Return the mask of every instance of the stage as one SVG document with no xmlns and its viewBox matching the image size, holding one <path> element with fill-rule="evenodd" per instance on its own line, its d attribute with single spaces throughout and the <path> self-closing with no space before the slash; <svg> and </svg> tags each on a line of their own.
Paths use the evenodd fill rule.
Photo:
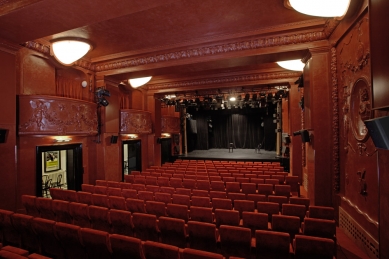
<svg viewBox="0 0 389 259">
<path fill-rule="evenodd" d="M 280 157 L 276 157 L 276 151 L 271 151 L 261 150 L 258 152 L 254 149 L 233 149 L 233 152 L 229 151 L 229 149 L 211 149 L 207 150 L 195 150 L 191 152 L 186 155 L 182 155 L 178 156 L 178 159 L 199 160 L 220 160 L 224 161 L 228 160 L 241 161 L 258 161 L 267 162 L 280 161 Z"/>
</svg>

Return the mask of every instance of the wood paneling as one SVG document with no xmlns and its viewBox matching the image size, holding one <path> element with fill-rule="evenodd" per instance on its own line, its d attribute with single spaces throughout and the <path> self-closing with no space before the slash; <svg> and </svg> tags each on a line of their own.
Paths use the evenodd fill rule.
<svg viewBox="0 0 389 259">
<path fill-rule="evenodd" d="M 120 133 L 123 134 L 143 134 L 152 133 L 152 126 L 151 113 L 149 112 L 138 110 L 126 109 L 128 110 L 120 110 Z"/>
</svg>

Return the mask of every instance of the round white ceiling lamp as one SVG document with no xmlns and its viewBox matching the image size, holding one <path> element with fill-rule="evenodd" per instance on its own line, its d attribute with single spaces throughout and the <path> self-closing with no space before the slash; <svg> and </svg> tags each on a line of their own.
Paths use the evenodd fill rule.
<svg viewBox="0 0 389 259">
<path fill-rule="evenodd" d="M 288 0 L 291 7 L 295 10 L 301 13 L 313 16 L 328 17 L 341 17 L 345 15 L 349 7 L 351 0 Z"/>
<path fill-rule="evenodd" d="M 134 88 L 136 88 L 144 85 L 150 81 L 152 77 L 150 75 L 149 77 L 145 77 L 139 78 L 129 79 L 128 81 L 130 85 Z"/>
<path fill-rule="evenodd" d="M 73 63 L 81 58 L 89 52 L 92 48 L 91 44 L 84 39 L 72 38 L 61 38 L 52 41 L 52 53 L 57 60 L 62 64 L 69 65 Z"/>
<path fill-rule="evenodd" d="M 286 61 L 280 61 L 276 63 L 283 68 L 288 70 L 299 71 L 303 71 L 303 69 L 305 65 L 301 60 L 290 60 Z"/>
</svg>

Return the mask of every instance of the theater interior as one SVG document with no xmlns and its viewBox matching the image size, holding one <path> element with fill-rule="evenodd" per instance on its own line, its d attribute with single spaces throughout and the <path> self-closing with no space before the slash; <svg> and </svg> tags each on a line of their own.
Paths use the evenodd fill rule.
<svg viewBox="0 0 389 259">
<path fill-rule="evenodd" d="M 328 1 L 317 9 L 334 10 L 330 2 L 345 2 L 345 12 L 327 17 L 305 14 L 293 4 L 298 0 L 164 0 L 101 0 L 85 1 L 63 0 L 0 0 L 0 76 L 1 80 L 0 129 L 0 258 L 11 258 L 349 258 L 389 258 L 389 122 L 389 59 L 387 30 L 389 2 L 382 0 L 360 0 Z M 315 218 L 315 209 L 328 209 L 330 213 L 317 219 L 329 224 L 330 234 L 309 233 L 309 222 Z M 67 214 L 67 220 L 54 210 L 57 205 L 78 211 L 88 210 L 87 223 L 76 223 L 77 216 Z M 60 54 L 61 42 L 82 42 L 86 49 L 77 57 L 71 59 L 76 49 Z M 286 68 L 277 62 L 298 60 L 300 68 Z M 140 227 L 144 222 L 159 226 L 154 234 Z M 283 216 L 297 219 L 297 232 L 287 221 Z M 263 209 L 270 204 L 277 204 L 275 213 Z M 218 199 L 231 201 L 218 208 Z M 115 225 L 119 214 L 127 219 Z M 70 237 L 71 228 L 80 238 Z M 277 220 L 285 225 L 277 229 Z M 211 230 L 213 238 L 204 235 Z M 226 223 L 222 218 L 231 213 Z M 238 223 L 229 222 L 235 216 Z M 309 0 L 302 7 L 312 5 Z M 177 213 L 182 208 L 185 215 Z M 295 211 L 302 208 L 302 215 Z"/>
</svg>

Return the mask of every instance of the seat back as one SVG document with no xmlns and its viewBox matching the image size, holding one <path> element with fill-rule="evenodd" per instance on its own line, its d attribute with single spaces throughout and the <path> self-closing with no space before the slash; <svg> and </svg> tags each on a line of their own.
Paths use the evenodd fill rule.
<svg viewBox="0 0 389 259">
<path fill-rule="evenodd" d="M 72 224 L 76 225 L 80 227 L 84 227 L 89 228 L 91 227 L 89 216 L 89 206 L 86 204 L 77 203 L 71 202 L 69 205 L 69 214 L 71 215 L 72 219 Z"/>
<path fill-rule="evenodd" d="M 109 234 L 106 232 L 93 229 L 86 228 L 82 228 L 81 231 L 81 238 L 82 244 L 84 244 L 88 258 L 110 258 L 111 256 L 111 250 L 109 244 Z"/>
<path fill-rule="evenodd" d="M 90 205 L 94 204 L 92 202 L 92 193 L 82 191 L 78 191 L 77 194 L 77 199 L 79 203 L 82 203 Z"/>
<path fill-rule="evenodd" d="M 246 194 L 256 194 L 257 188 L 256 184 L 254 183 L 241 183 L 242 192 Z"/>
<path fill-rule="evenodd" d="M 109 197 L 109 207 L 110 209 L 127 210 L 126 206 L 126 202 L 124 197 L 110 196 Z"/>
<path fill-rule="evenodd" d="M 40 213 L 40 217 L 45 218 L 51 220 L 55 220 L 55 215 L 52 208 L 52 202 L 53 200 L 49 198 L 37 197 L 35 201 L 36 206 Z"/>
<path fill-rule="evenodd" d="M 109 208 L 109 203 L 108 196 L 105 194 L 92 194 L 92 204 L 95 206 L 97 206 Z"/>
<path fill-rule="evenodd" d="M 111 232 L 117 234 L 129 236 L 133 236 L 133 230 L 134 226 L 133 225 L 131 213 L 127 211 L 123 210 L 110 209 L 109 212 L 109 220 L 111 224 Z"/>
<path fill-rule="evenodd" d="M 260 213 L 254 212 L 243 211 L 242 214 L 243 227 L 250 228 L 252 232 L 253 237 L 254 235 L 256 230 L 267 230 L 268 228 L 268 215 L 264 213 Z"/>
<path fill-rule="evenodd" d="M 292 204 L 304 205 L 306 207 L 306 211 L 310 210 L 309 209 L 310 203 L 310 199 L 308 198 L 294 197 L 290 197 L 289 199 L 289 203 Z"/>
<path fill-rule="evenodd" d="M 131 212 L 132 213 L 138 212 L 139 213 L 146 213 L 144 201 L 143 200 L 128 198 L 126 200 L 126 206 L 127 210 Z"/>
<path fill-rule="evenodd" d="M 335 244 L 333 240 L 325 238 L 316 237 L 301 235 L 296 235 L 294 242 L 295 254 L 294 258 L 297 259 L 320 258 L 318 259 L 333 259 L 335 255 L 334 253 L 335 249 Z"/>
<path fill-rule="evenodd" d="M 231 210 L 215 209 L 215 214 L 216 226 L 218 227 L 221 225 L 238 226 L 239 224 L 240 219 L 239 212 L 237 211 Z"/>
<path fill-rule="evenodd" d="M 133 259 L 144 259 L 144 257 L 142 247 L 141 240 L 133 237 L 126 236 L 115 234 L 111 234 L 109 237 L 112 253 L 112 259 L 130 258 Z"/>
<path fill-rule="evenodd" d="M 265 213 L 268 214 L 268 221 L 271 222 L 272 220 L 272 216 L 274 215 L 278 215 L 279 213 L 279 206 L 277 203 L 269 202 L 257 202 L 257 211 L 261 213 Z"/>
<path fill-rule="evenodd" d="M 273 215 L 272 220 L 272 230 L 275 231 L 281 232 L 285 232 L 290 234 L 291 239 L 293 239 L 296 234 L 300 233 L 300 229 L 301 225 L 299 217 L 293 216 L 277 215 Z"/>
<path fill-rule="evenodd" d="M 213 223 L 213 219 L 212 208 L 201 207 L 191 206 L 190 209 L 190 219 L 194 221 L 197 221 L 209 223 Z"/>
<path fill-rule="evenodd" d="M 56 216 L 56 221 L 70 224 L 72 222 L 72 218 L 70 214 L 69 207 L 70 203 L 67 201 L 57 200 L 53 200 L 52 203 L 52 207 L 53 211 Z"/>
<path fill-rule="evenodd" d="M 212 201 L 215 198 L 219 198 L 226 199 L 227 197 L 227 193 L 224 191 L 210 191 L 209 193 L 209 197 L 210 197 Z"/>
<path fill-rule="evenodd" d="M 145 258 L 150 259 L 179 259 L 180 257 L 179 248 L 175 246 L 163 244 L 161 243 L 150 241 L 146 241 L 143 246 Z"/>
<path fill-rule="evenodd" d="M 320 237 L 326 238 L 335 239 L 336 231 L 336 224 L 335 220 L 330 220 L 311 218 L 305 218 L 302 229 L 303 229 L 303 234 L 306 235 Z"/>
<path fill-rule="evenodd" d="M 239 193 L 240 191 L 240 183 L 238 182 L 227 182 L 225 183 L 226 187 L 226 192 Z"/>
<path fill-rule="evenodd" d="M 261 230 L 255 230 L 256 250 L 256 258 L 262 259 L 277 258 L 292 258 L 292 252 L 290 240 L 290 235 L 287 233 L 273 231 Z"/>
<path fill-rule="evenodd" d="M 165 203 L 161 202 L 151 201 L 146 201 L 146 211 L 148 214 L 152 214 L 157 216 L 157 218 L 161 217 L 162 216 L 166 216 L 166 207 Z"/>
<path fill-rule="evenodd" d="M 171 203 L 172 201 L 171 195 L 172 194 L 168 193 L 155 192 L 154 195 L 154 200 L 158 202 L 162 202 L 166 204 L 164 205 Z"/>
<path fill-rule="evenodd" d="M 232 200 L 230 199 L 217 198 L 213 198 L 212 201 L 212 205 L 214 210 L 217 209 L 233 210 L 232 209 Z"/>
<path fill-rule="evenodd" d="M 183 258 L 181 259 L 223 259 L 223 256 L 219 254 L 215 253 L 208 252 L 189 248 L 185 248 L 183 251 Z"/>
<path fill-rule="evenodd" d="M 138 191 L 138 199 L 142 200 L 146 202 L 147 201 L 154 201 L 154 193 L 149 191 Z"/>
<path fill-rule="evenodd" d="M 33 218 L 31 222 L 32 227 L 34 231 L 38 237 L 40 248 L 40 253 L 56 258 L 63 258 L 64 251 L 60 243 L 55 234 L 54 227 L 56 223 L 55 221 L 41 218 Z"/>
<path fill-rule="evenodd" d="M 191 203 L 190 198 L 191 197 L 187 195 L 173 194 L 172 197 L 172 201 L 174 204 L 178 204 L 185 205 L 189 207 L 190 207 Z"/>
<path fill-rule="evenodd" d="M 186 246 L 186 239 L 187 241 L 185 226 L 185 221 L 181 219 L 171 218 L 163 216 L 159 218 L 158 223 L 158 227 L 160 231 L 160 237 L 162 242 L 166 244 L 177 246 L 181 248 L 185 248 Z"/>
<path fill-rule="evenodd" d="M 113 187 L 108 187 L 107 190 L 107 195 L 110 196 L 115 196 L 122 197 L 121 188 Z"/>
<path fill-rule="evenodd" d="M 137 191 L 134 189 L 122 189 L 122 195 L 125 199 L 130 198 L 134 199 L 138 199 Z"/>
<path fill-rule="evenodd" d="M 254 201 L 246 200 L 235 200 L 234 203 L 234 210 L 235 210 L 239 211 L 240 217 L 242 217 L 242 213 L 243 211 L 254 212 L 255 208 L 254 203 Z"/>
<path fill-rule="evenodd" d="M 109 233 L 111 229 L 110 225 L 109 216 L 108 211 L 109 213 L 109 209 L 105 207 L 102 207 L 91 205 L 89 207 L 89 216 L 91 223 L 91 227 L 94 229 L 104 231 Z"/>
<path fill-rule="evenodd" d="M 155 215 L 140 213 L 133 213 L 132 216 L 133 216 L 133 220 L 135 237 L 140 239 L 143 241 L 150 240 L 154 241 L 158 241 L 158 233 L 159 231 L 157 225 L 157 218 Z"/>
<path fill-rule="evenodd" d="M 182 219 L 186 222 L 188 222 L 189 217 L 188 206 L 184 205 L 176 204 L 169 203 L 168 205 L 167 203 L 167 215 L 170 217 L 181 219 Z"/>
<path fill-rule="evenodd" d="M 251 248 L 251 230 L 247 228 L 223 225 L 222 224 L 219 228 L 221 251 L 224 256 L 228 258 L 234 256 L 246 258 L 250 258 Z"/>
<path fill-rule="evenodd" d="M 14 213 L 11 215 L 11 221 L 14 228 L 17 232 L 18 232 L 20 240 L 19 238 L 20 243 L 17 246 L 23 249 L 31 251 L 39 251 L 39 246 L 38 237 L 34 231 L 32 227 L 32 223 L 33 217 L 28 215 L 16 213 Z M 3 236 L 7 239 L 9 237 Z"/>
<path fill-rule="evenodd" d="M 219 180 L 220 181 L 211 181 L 211 187 L 212 191 L 225 191 L 225 186 L 223 181 Z"/>
<path fill-rule="evenodd" d="M 192 196 L 191 199 L 191 206 L 204 207 L 212 207 L 212 205 L 210 201 L 210 198 L 208 197 Z"/>
<path fill-rule="evenodd" d="M 308 214 L 310 218 L 317 218 L 330 220 L 334 220 L 334 209 L 333 207 L 317 206 L 310 206 L 309 209 Z"/>
<path fill-rule="evenodd" d="M 86 250 L 85 249 L 81 242 L 81 229 L 79 226 L 58 222 L 54 225 L 54 231 L 56 236 L 62 245 L 64 252 L 64 258 L 87 258 Z"/>
<path fill-rule="evenodd" d="M 37 196 L 27 195 L 22 195 L 21 200 L 22 204 L 25 209 L 27 214 L 34 217 L 39 217 L 40 215 L 39 211 L 35 203 L 36 197 Z"/>
<path fill-rule="evenodd" d="M 216 228 L 215 224 L 193 221 L 189 221 L 188 224 L 188 231 L 190 247 L 196 249 L 212 252 L 216 252 L 217 250 L 217 235 Z"/>
<path fill-rule="evenodd" d="M 306 207 L 303 205 L 291 204 L 285 203 L 283 204 L 282 205 L 282 215 L 295 216 L 299 217 L 301 222 L 304 220 L 306 213 Z"/>
</svg>

